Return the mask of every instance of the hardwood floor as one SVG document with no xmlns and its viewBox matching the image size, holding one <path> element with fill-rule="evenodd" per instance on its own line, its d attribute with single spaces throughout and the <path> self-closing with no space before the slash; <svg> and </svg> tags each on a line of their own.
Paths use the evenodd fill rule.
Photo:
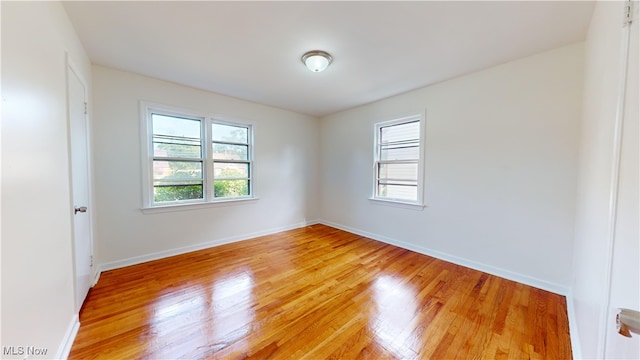
<svg viewBox="0 0 640 360">
<path fill-rule="evenodd" d="M 98 284 L 91 290 L 80 315 L 81 326 L 69 359 L 171 359 L 175 358 L 252 359 L 477 359 L 568 359 L 572 357 L 564 297 L 325 226 L 316 225 L 102 273 Z"/>
</svg>

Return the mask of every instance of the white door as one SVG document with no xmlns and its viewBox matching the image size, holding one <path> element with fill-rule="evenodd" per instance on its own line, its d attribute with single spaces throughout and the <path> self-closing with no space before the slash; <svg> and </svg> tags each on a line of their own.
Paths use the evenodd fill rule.
<svg viewBox="0 0 640 360">
<path fill-rule="evenodd" d="M 640 359 L 640 335 L 633 334 L 631 338 L 623 337 L 616 332 L 615 316 L 619 308 L 626 308 L 640 312 L 640 204 L 639 186 L 640 182 L 640 139 L 639 80 L 640 76 L 639 67 L 640 62 L 639 47 L 640 41 L 638 17 L 640 4 L 635 3 L 634 20 L 630 26 L 629 50 L 622 129 L 615 229 L 610 292 L 610 304 L 605 354 L 606 358 L 615 359 Z"/>
<path fill-rule="evenodd" d="M 87 103 L 85 86 L 70 65 L 68 71 L 68 96 L 71 155 L 72 182 L 73 218 L 74 257 L 76 304 L 76 311 L 79 311 L 87 295 L 91 285 L 92 251 L 91 213 L 89 183 L 88 128 L 86 112 Z"/>
</svg>

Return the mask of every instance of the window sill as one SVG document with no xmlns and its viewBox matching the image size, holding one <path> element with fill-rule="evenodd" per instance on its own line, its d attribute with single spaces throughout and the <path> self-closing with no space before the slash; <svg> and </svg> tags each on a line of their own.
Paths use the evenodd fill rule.
<svg viewBox="0 0 640 360">
<path fill-rule="evenodd" d="M 427 205 L 422 204 L 402 202 L 398 201 L 391 200 L 387 200 L 376 198 L 369 198 L 370 201 L 377 205 L 381 205 L 395 207 L 408 209 L 422 211 Z"/>
<path fill-rule="evenodd" d="M 207 208 L 229 206 L 251 203 L 260 199 L 257 197 L 252 197 L 250 198 L 240 198 L 234 199 L 220 200 L 213 202 L 178 204 L 166 205 L 149 207 L 145 207 L 141 209 L 143 214 L 149 214 L 193 210 Z"/>
</svg>

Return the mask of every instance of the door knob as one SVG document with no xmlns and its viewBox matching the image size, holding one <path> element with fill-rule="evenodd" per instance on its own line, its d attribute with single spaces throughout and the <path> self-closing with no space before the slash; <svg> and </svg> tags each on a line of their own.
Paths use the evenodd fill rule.
<svg viewBox="0 0 640 360">
<path fill-rule="evenodd" d="M 78 212 L 82 213 L 86 213 L 87 209 L 87 207 L 86 206 L 82 206 L 80 207 L 76 207 L 74 210 L 74 214 L 77 214 Z"/>
</svg>

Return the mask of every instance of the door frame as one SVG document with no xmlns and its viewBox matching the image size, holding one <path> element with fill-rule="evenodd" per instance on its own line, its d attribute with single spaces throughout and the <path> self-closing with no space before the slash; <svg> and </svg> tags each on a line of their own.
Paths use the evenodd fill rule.
<svg viewBox="0 0 640 360">
<path fill-rule="evenodd" d="M 98 273 L 94 253 L 94 224 L 95 220 L 94 215 L 95 211 L 94 207 L 95 201 L 93 187 L 94 171 L 92 157 L 92 144 L 90 114 L 90 101 L 87 82 L 67 52 L 65 52 L 65 77 L 67 105 L 67 145 L 69 184 L 69 215 L 71 219 L 70 225 L 71 233 L 71 241 L 70 245 L 73 259 L 74 289 L 74 301 L 75 309 L 80 309 L 82 304 L 76 304 L 77 300 L 77 283 L 75 253 L 75 231 L 74 226 L 75 216 L 74 211 L 73 184 L 71 123 L 69 101 L 70 97 L 69 86 L 69 82 L 70 76 L 76 76 L 84 88 L 84 95 L 86 106 L 85 120 L 86 124 L 87 167 L 88 177 L 87 189 L 89 194 L 87 207 L 91 209 L 89 213 L 89 247 L 91 259 L 90 274 L 91 288 L 97 283 Z"/>
<path fill-rule="evenodd" d="M 618 63 L 618 68 L 616 111 L 614 122 L 614 128 L 611 157 L 612 161 L 610 177 L 608 227 L 608 235 L 606 241 L 606 252 L 603 256 L 605 260 L 605 282 L 602 291 L 602 305 L 600 313 L 600 322 L 598 328 L 598 336 L 597 353 L 602 359 L 606 358 L 611 336 L 615 336 L 610 331 L 615 308 L 611 308 L 612 303 L 614 259 L 617 235 L 618 205 L 622 152 L 622 141 L 624 130 L 623 125 L 627 116 L 625 111 L 627 99 L 627 92 L 629 77 L 629 69 L 632 65 L 629 60 L 632 43 L 631 36 L 632 27 L 637 27 L 638 13 L 638 2 L 633 0 L 627 0 L 620 3 L 622 9 L 626 14 L 626 9 L 629 5 L 629 15 L 621 25 L 620 42 L 621 44 Z"/>
</svg>

